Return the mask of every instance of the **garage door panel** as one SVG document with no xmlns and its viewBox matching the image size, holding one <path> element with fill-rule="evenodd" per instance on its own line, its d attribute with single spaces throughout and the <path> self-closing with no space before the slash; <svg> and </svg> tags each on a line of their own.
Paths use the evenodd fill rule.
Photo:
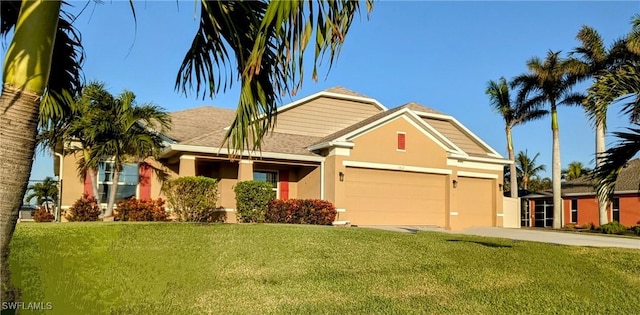
<svg viewBox="0 0 640 315">
<path fill-rule="evenodd" d="M 452 229 L 462 229 L 475 226 L 493 226 L 494 215 L 494 197 L 493 186 L 494 180 L 482 178 L 459 177 L 457 189 L 458 201 L 458 217 L 455 226 L 452 223 Z"/>
<path fill-rule="evenodd" d="M 348 168 L 345 175 L 346 187 L 347 211 L 344 216 L 353 224 L 372 225 L 444 225 L 445 193 L 446 176 L 440 175 L 382 170 Z"/>
</svg>

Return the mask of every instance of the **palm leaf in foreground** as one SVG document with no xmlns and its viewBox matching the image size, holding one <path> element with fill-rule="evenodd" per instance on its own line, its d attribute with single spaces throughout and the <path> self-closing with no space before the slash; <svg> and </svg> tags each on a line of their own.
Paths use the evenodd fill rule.
<svg viewBox="0 0 640 315">
<path fill-rule="evenodd" d="M 603 154 L 603 164 L 595 170 L 594 175 L 597 181 L 597 193 L 600 198 L 610 197 L 613 192 L 616 181 L 624 165 L 632 159 L 640 150 L 640 128 L 628 128 L 628 132 L 614 132 L 615 136 L 621 140 Z M 640 184 L 640 179 L 638 180 Z"/>
<path fill-rule="evenodd" d="M 241 87 L 236 116 L 225 138 L 226 145 L 237 154 L 246 149 L 260 149 L 262 136 L 275 125 L 275 115 L 280 97 L 289 94 L 294 95 L 302 84 L 304 75 L 304 54 L 315 32 L 313 77 L 316 81 L 318 67 L 328 52 L 329 69 L 339 53 L 354 16 L 359 10 L 359 1 L 318 1 L 201 1 L 200 26 L 179 70 L 175 87 L 185 94 L 195 86 L 197 95 L 213 97 L 218 92 L 225 91 L 239 80 Z M 366 0 L 368 10 L 372 9 L 372 0 Z"/>
</svg>

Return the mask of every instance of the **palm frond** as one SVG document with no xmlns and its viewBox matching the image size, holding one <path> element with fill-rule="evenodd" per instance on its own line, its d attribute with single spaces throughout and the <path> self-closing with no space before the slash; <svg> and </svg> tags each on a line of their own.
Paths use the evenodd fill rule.
<svg viewBox="0 0 640 315">
<path fill-rule="evenodd" d="M 328 53 L 329 70 L 338 54 L 355 14 L 359 9 L 359 1 L 319 1 L 202 1 L 199 29 L 181 66 L 176 81 L 176 88 L 186 94 L 195 87 L 197 95 L 202 91 L 202 97 L 212 97 L 221 90 L 225 90 L 237 81 L 242 85 L 235 119 L 225 138 L 228 146 L 235 150 L 260 148 L 262 136 L 274 125 L 276 108 L 281 96 L 288 94 L 294 95 L 303 82 L 304 72 L 303 61 L 305 52 L 315 31 L 315 51 L 313 78 L 317 79 L 317 68 Z M 373 4 L 367 0 L 368 8 Z"/>
<path fill-rule="evenodd" d="M 605 199 L 610 197 L 613 192 L 617 178 L 624 165 L 634 157 L 640 150 L 640 129 L 634 128 L 628 128 L 628 132 L 615 132 L 614 134 L 619 140 L 617 143 L 602 154 L 602 164 L 596 168 L 593 174 L 597 182 L 596 190 L 599 198 Z"/>
</svg>

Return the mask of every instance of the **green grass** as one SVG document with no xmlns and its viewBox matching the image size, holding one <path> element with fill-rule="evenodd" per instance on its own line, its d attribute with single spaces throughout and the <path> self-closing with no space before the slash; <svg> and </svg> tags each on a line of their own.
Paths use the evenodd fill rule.
<svg viewBox="0 0 640 315">
<path fill-rule="evenodd" d="M 69 223 L 65 224 L 19 224 L 13 240 L 10 262 L 14 281 L 23 291 L 22 302 L 51 302 L 54 308 L 46 314 L 301 314 L 312 313 L 335 314 L 368 314 L 372 313 L 397 314 L 451 313 L 460 314 L 637 314 L 640 303 L 640 250 L 574 247 L 428 232 L 410 234 L 355 228 L 273 225 L 203 225 L 172 223 Z"/>
</svg>

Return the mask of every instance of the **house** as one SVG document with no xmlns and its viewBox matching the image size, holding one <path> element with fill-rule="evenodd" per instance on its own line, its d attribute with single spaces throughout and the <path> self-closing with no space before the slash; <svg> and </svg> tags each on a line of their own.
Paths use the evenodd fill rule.
<svg viewBox="0 0 640 315">
<path fill-rule="evenodd" d="M 640 158 L 631 161 L 623 168 L 618 177 L 611 200 L 608 205 L 608 221 L 617 221 L 626 226 L 640 225 Z M 597 226 L 599 222 L 599 210 L 595 190 L 595 182 L 584 175 L 583 177 L 562 183 L 563 217 L 563 225 L 570 223 L 581 225 L 589 223 Z M 551 227 L 553 220 L 553 198 L 551 190 L 529 194 L 523 198 L 528 200 L 523 208 L 521 226 Z"/>
<path fill-rule="evenodd" d="M 204 106 L 172 113 L 173 129 L 166 133 L 167 144 L 158 161 L 147 161 L 166 168 L 173 176 L 201 175 L 219 179 L 219 207 L 227 212 L 227 220 L 234 221 L 235 197 L 232 186 L 239 181 L 258 180 L 272 182 L 278 198 L 311 198 L 328 200 L 337 207 L 339 221 L 348 221 L 354 225 L 433 225 L 455 230 L 473 226 L 503 226 L 503 198 L 502 194 L 503 166 L 510 163 L 453 117 L 416 103 L 409 103 L 389 110 L 377 100 L 336 86 L 278 108 L 276 128 L 263 140 L 262 152 L 242 152 L 240 159 L 231 159 L 226 146 L 222 146 L 224 134 L 235 116 L 235 110 Z M 161 184 L 146 164 L 125 167 L 120 177 L 118 197 L 156 198 L 161 196 Z M 75 157 L 68 156 L 64 159 L 65 181 L 62 194 L 62 207 L 68 207 L 84 192 L 91 193 L 91 182 L 85 177 L 84 182 L 75 175 Z M 106 194 L 112 184 L 110 165 L 106 162 L 100 167 L 97 178 L 101 201 L 106 203 Z M 516 210 L 509 212 L 517 227 L 519 215 Z"/>
</svg>

